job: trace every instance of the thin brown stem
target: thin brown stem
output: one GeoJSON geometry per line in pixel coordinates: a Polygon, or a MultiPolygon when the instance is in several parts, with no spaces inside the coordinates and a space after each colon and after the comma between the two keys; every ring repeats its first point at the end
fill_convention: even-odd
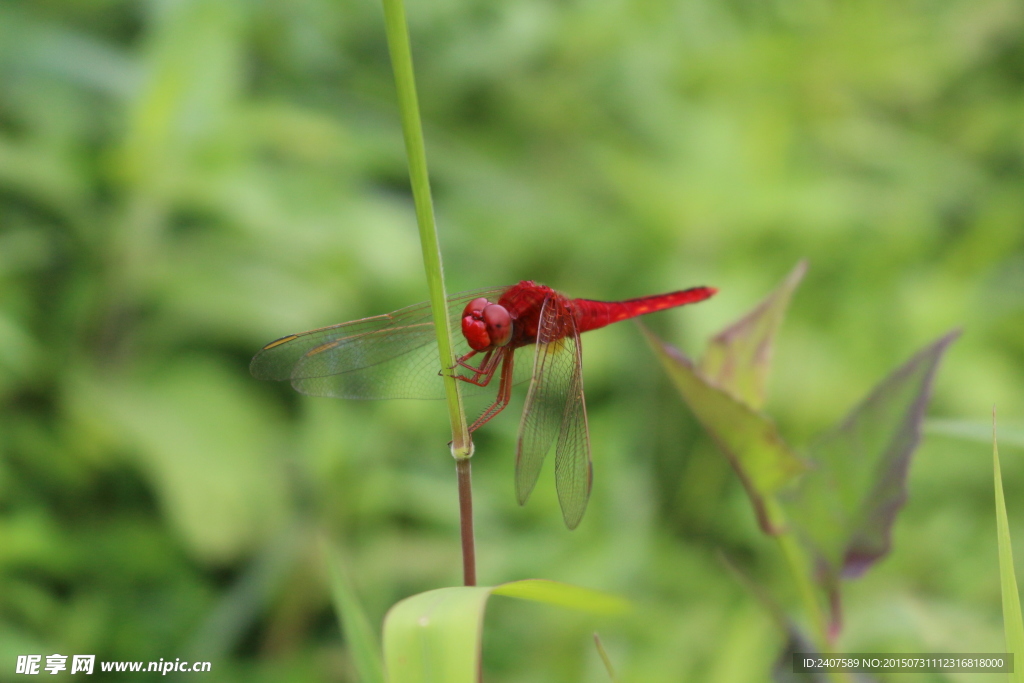
{"type": "Polygon", "coordinates": [[[462,548],[464,577],[464,586],[476,586],[476,566],[472,503],[471,472],[471,460],[466,458],[456,460],[458,482],[460,517],[460,524],[462,548]]]}

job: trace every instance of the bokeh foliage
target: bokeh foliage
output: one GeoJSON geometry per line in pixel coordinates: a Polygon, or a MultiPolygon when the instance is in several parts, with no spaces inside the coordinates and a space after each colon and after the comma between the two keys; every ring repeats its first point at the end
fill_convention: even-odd
{"type": "MultiPolygon", "coordinates": [[[[282,334],[388,311],[426,298],[379,6],[323,0],[7,0],[0,10],[0,681],[13,675],[13,655],[29,652],[95,653],[105,659],[208,658],[219,680],[356,680],[332,614],[316,541],[324,528],[344,547],[354,584],[376,622],[401,597],[459,582],[455,487],[443,404],[431,402],[360,403],[307,399],[248,378],[247,360],[260,345],[282,334]]],[[[706,283],[722,289],[713,301],[650,320],[661,336],[690,350],[754,303],[801,257],[811,264],[779,340],[767,407],[796,447],[833,422],[890,369],[951,326],[965,329],[937,381],[932,415],[984,419],[995,402],[1006,426],[1024,411],[1024,10],[1013,0],[774,0],[411,2],[408,10],[450,292],[534,278],[578,297],[622,298],[706,283]]],[[[786,598],[779,560],[759,535],[740,486],[686,411],[636,330],[626,324],[584,336],[584,374],[596,469],[591,508],[577,532],[563,531],[552,486],[542,483],[525,509],[514,503],[511,460],[518,403],[479,433],[474,464],[481,581],[490,584],[527,577],[551,578],[624,594],[644,606],[642,618],[600,631],[625,681],[762,681],[781,642],[769,618],[714,559],[720,547],[786,598]]],[[[987,448],[935,436],[917,454],[891,557],[849,589],[844,646],[851,651],[995,651],[1002,633],[987,448]]],[[[488,681],[602,680],[585,618],[496,605],[484,647],[488,681]]],[[[1003,471],[1011,533],[1024,517],[1024,463],[1004,444],[1003,471]]]]}

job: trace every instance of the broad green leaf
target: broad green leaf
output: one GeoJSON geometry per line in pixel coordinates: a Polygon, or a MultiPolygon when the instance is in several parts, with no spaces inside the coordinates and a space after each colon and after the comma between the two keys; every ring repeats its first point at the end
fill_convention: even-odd
{"type": "Polygon", "coordinates": [[[922,423],[934,376],[944,351],[960,332],[952,332],[931,344],[888,377],[836,427],[810,448],[811,469],[793,494],[784,498],[783,503],[802,542],[807,545],[822,572],[821,579],[833,591],[840,576],[857,576],[889,551],[891,531],[898,511],[906,500],[906,479],[911,457],[920,440],[922,423]]]}
{"type": "Polygon", "coordinates": [[[712,436],[731,463],[749,495],[762,528],[767,533],[774,534],[780,530],[780,522],[773,510],[771,497],[779,491],[795,476],[805,469],[805,465],[784,442],[772,420],[714,384],[679,350],[663,342],[652,333],[641,326],[650,344],[666,369],[670,377],[697,418],[712,436]]]}
{"type": "Polygon", "coordinates": [[[800,261],[778,287],[750,312],[712,338],[700,364],[701,373],[712,383],[754,409],[759,409],[764,405],[767,379],[770,369],[774,338],[784,317],[791,295],[805,274],[807,267],[805,261],[800,261]]]}
{"type": "Polygon", "coordinates": [[[492,589],[487,587],[453,587],[433,590],[410,597],[393,606],[386,616],[384,626],[384,657],[388,683],[471,683],[476,680],[480,665],[480,651],[484,610],[492,589]]]}
{"type": "Polygon", "coordinates": [[[474,683],[479,677],[483,619],[489,596],[497,594],[602,614],[610,614],[628,610],[628,601],[603,593],[556,582],[543,580],[524,580],[492,587],[455,587],[433,590],[410,597],[396,604],[387,614],[384,625],[384,657],[388,683],[474,683]]]}
{"type": "Polygon", "coordinates": [[[331,594],[337,618],[361,683],[384,683],[383,661],[378,640],[347,573],[340,552],[324,536],[321,540],[321,549],[328,568],[331,594]]]}
{"type": "Polygon", "coordinates": [[[1024,658],[1024,624],[1013,563],[1013,556],[1002,482],[1000,464],[995,434],[995,425],[993,424],[993,461],[998,548],[1006,650],[1014,655],[1014,673],[1009,674],[1008,680],[1012,683],[1024,683],[1024,658]]]}

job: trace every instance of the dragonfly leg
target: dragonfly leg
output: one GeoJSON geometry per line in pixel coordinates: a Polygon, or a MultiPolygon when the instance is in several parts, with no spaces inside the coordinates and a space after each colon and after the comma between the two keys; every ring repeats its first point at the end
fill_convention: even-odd
{"type": "MultiPolygon", "coordinates": [[[[455,367],[461,366],[470,370],[477,371],[477,368],[466,361],[475,356],[480,352],[474,350],[456,359],[455,367]]],[[[484,357],[482,363],[486,363],[491,352],[488,352],[484,357]]]]}
{"type": "MultiPolygon", "coordinates": [[[[510,352],[505,354],[501,372],[499,388],[495,402],[483,412],[469,428],[470,434],[494,417],[506,407],[510,399],[513,380],[513,365],[514,353],[510,352]]],[[[491,375],[495,370],[491,368],[491,375]]]]}
{"type": "Polygon", "coordinates": [[[486,387],[492,378],[497,367],[498,363],[502,356],[501,352],[495,353],[493,349],[485,354],[478,368],[466,362],[471,357],[476,354],[475,350],[457,360],[456,365],[459,365],[473,372],[472,377],[461,375],[454,375],[457,379],[482,387],[486,387]]]}

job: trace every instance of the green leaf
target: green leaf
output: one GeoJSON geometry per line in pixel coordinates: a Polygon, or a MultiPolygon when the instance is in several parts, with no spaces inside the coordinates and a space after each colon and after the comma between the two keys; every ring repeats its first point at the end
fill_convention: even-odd
{"type": "Polygon", "coordinates": [[[385,679],[380,645],[363,607],[359,600],[351,581],[346,571],[340,551],[324,536],[321,541],[321,548],[328,568],[331,594],[337,618],[361,683],[384,683],[385,679]]]}
{"type": "Polygon", "coordinates": [[[935,373],[944,351],[960,332],[951,332],[923,350],[889,376],[840,424],[813,445],[810,451],[812,467],[793,494],[782,499],[802,543],[808,546],[823,574],[821,578],[830,589],[835,589],[840,576],[858,576],[889,551],[891,530],[897,513],[907,498],[906,479],[911,457],[920,440],[922,423],[935,373]]]}
{"type": "Polygon", "coordinates": [[[493,594],[538,602],[596,614],[610,615],[624,612],[629,609],[629,602],[615,595],[554,581],[539,579],[529,579],[502,584],[492,589],[493,594]]]}
{"type": "Polygon", "coordinates": [[[1005,638],[1007,651],[1014,654],[1014,673],[1009,674],[1008,680],[1012,683],[1024,683],[1024,658],[1024,625],[1014,569],[1011,542],[1001,476],[1001,471],[995,432],[995,418],[993,414],[993,462],[998,546],[1005,638]]]}
{"type": "Polygon", "coordinates": [[[615,596],[570,585],[546,580],[524,580],[492,587],[455,587],[433,590],[410,597],[396,604],[386,615],[384,627],[384,656],[388,683],[473,683],[479,679],[483,618],[489,596],[497,594],[602,614],[614,614],[628,609],[628,602],[615,596]]]}
{"type": "Polygon", "coordinates": [[[754,409],[759,409],[764,405],[767,379],[770,368],[774,339],[784,317],[791,295],[805,274],[807,267],[805,261],[800,261],[778,287],[757,306],[742,318],[713,337],[700,363],[701,373],[712,383],[754,409]]]}
{"type": "Polygon", "coordinates": [[[711,435],[729,460],[748,493],[762,528],[767,533],[773,534],[779,532],[781,522],[773,511],[772,496],[806,467],[781,438],[772,420],[716,385],[701,372],[690,359],[677,349],[663,342],[647,329],[641,326],[650,344],[676,386],[698,419],[711,435]]]}

